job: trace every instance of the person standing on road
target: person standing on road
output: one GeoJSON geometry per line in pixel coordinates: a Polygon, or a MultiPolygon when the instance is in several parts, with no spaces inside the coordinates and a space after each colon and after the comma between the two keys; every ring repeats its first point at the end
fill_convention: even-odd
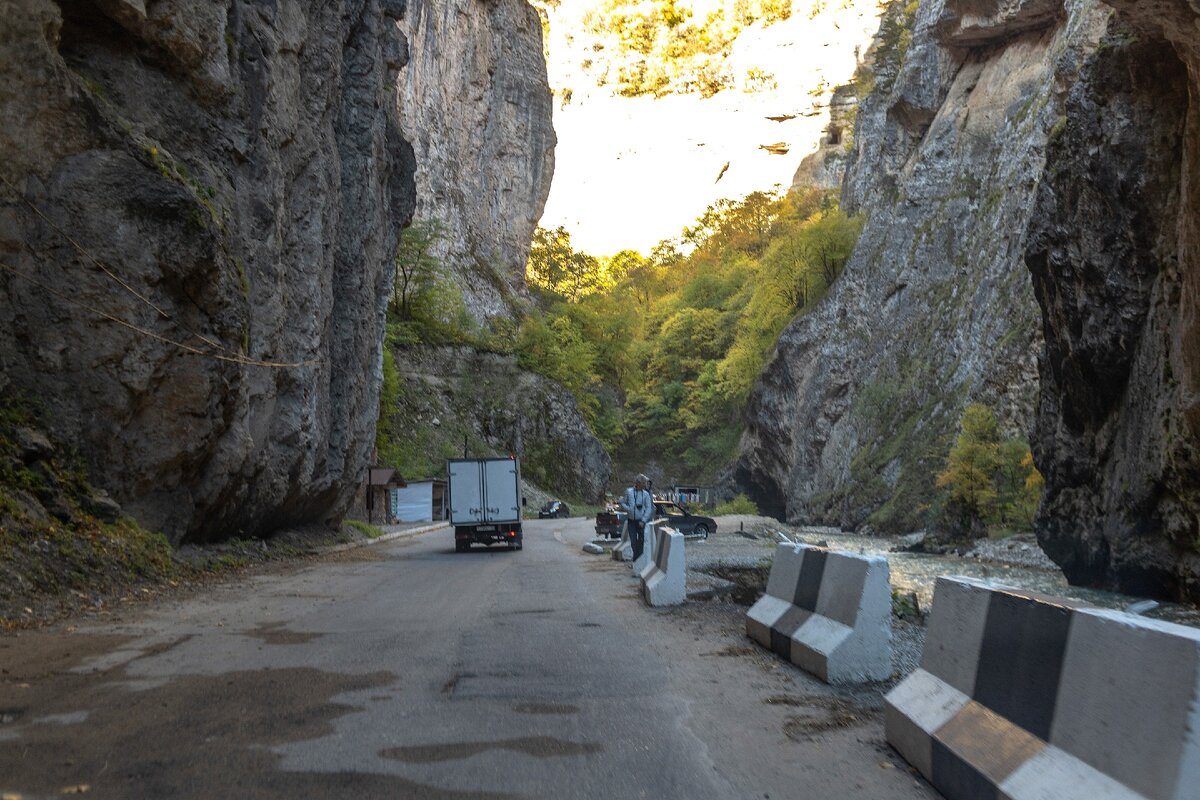
{"type": "Polygon", "coordinates": [[[647,489],[650,481],[645,474],[639,474],[635,480],[634,486],[626,490],[618,506],[627,514],[628,530],[634,561],[641,557],[644,547],[645,537],[644,533],[645,525],[653,519],[654,510],[652,497],[647,489]]]}

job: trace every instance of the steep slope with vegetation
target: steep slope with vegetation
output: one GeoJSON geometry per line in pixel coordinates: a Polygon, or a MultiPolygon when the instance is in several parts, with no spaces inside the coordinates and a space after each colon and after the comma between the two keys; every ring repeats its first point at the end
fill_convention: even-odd
{"type": "Polygon", "coordinates": [[[522,363],[571,387],[598,435],[618,455],[621,473],[646,469],[658,483],[714,483],[734,453],[747,396],[780,330],[797,314],[810,310],[835,282],[858,236],[860,221],[845,216],[830,193],[810,190],[779,197],[762,192],[713,205],[678,241],[664,241],[648,258],[630,250],[602,259],[574,250],[566,230],[538,231],[530,261],[529,283],[543,290],[542,311],[525,320],[519,332],[518,353],[522,363]]]}
{"type": "MultiPolygon", "coordinates": [[[[733,88],[742,76],[734,76],[728,60],[738,35],[756,22],[765,26],[788,19],[793,13],[793,0],[747,0],[736,3],[710,3],[669,0],[606,0],[584,14],[580,51],[594,55],[583,57],[579,67],[599,86],[611,86],[618,95],[628,96],[697,93],[707,98],[724,89],[733,88]]],[[[763,75],[760,80],[768,80],[773,76],[763,75]]]]}
{"type": "Polygon", "coordinates": [[[519,454],[523,478],[538,487],[572,501],[595,502],[603,496],[611,471],[611,458],[589,428],[572,395],[562,384],[522,368],[516,354],[491,352],[472,347],[447,345],[399,348],[402,358],[386,365],[384,390],[385,412],[379,428],[380,461],[411,477],[442,475],[446,459],[487,454],[519,454]]]}
{"type": "Polygon", "coordinates": [[[529,311],[524,275],[531,237],[550,188],[555,140],[539,16],[524,0],[478,3],[471,0],[420,0],[410,4],[402,26],[409,36],[410,61],[401,74],[400,103],[405,130],[411,132],[417,156],[417,205],[413,224],[401,234],[394,285],[388,302],[383,384],[376,441],[377,461],[411,479],[444,475],[446,457],[514,453],[522,458],[524,477],[549,492],[588,502],[598,500],[610,475],[610,458],[589,428],[570,393],[559,384],[522,368],[515,354],[518,323],[529,311]]]}
{"type": "MultiPolygon", "coordinates": [[[[459,281],[445,262],[435,255],[444,232],[441,223],[419,220],[403,232],[396,262],[397,276],[387,309],[387,333],[383,362],[383,382],[376,439],[377,463],[399,470],[408,479],[442,475],[446,458],[494,454],[513,454],[522,458],[524,477],[542,489],[578,501],[598,501],[610,476],[611,462],[565,384],[571,376],[534,374],[518,356],[518,322],[505,317],[485,318],[469,310],[459,281]]],[[[524,305],[518,313],[529,314],[524,305]]]]}

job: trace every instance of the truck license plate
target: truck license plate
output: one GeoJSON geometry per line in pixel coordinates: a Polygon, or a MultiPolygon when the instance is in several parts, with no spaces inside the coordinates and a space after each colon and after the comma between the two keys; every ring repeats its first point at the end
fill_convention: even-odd
{"type": "Polygon", "coordinates": [[[496,531],[496,526],[492,526],[477,526],[476,530],[482,532],[496,531]]]}

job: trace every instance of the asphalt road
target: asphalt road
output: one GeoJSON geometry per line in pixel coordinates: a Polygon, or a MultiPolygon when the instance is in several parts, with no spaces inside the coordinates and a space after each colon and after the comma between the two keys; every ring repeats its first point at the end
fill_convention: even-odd
{"type": "Polygon", "coordinates": [[[525,550],[483,549],[455,554],[450,530],[358,549],[130,611],[122,618],[0,638],[0,794],[32,798],[84,792],[93,797],[202,798],[494,798],[900,798],[937,797],[883,742],[877,691],[840,695],[750,644],[739,627],[743,608],[694,603],[668,610],[645,608],[626,566],[580,552],[592,522],[575,519],[527,522],[525,550]]]}

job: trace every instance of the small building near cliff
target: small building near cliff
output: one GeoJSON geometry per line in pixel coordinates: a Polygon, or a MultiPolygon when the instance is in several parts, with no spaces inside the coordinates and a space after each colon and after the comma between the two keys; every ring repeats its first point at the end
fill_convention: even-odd
{"type": "Polygon", "coordinates": [[[369,467],[365,480],[361,483],[346,517],[350,519],[355,519],[378,525],[392,524],[396,522],[390,512],[390,491],[407,487],[406,483],[397,470],[375,465],[369,467]]]}
{"type": "Polygon", "coordinates": [[[442,478],[407,482],[404,486],[389,489],[389,513],[394,522],[420,522],[446,519],[447,501],[447,482],[442,478]]]}

